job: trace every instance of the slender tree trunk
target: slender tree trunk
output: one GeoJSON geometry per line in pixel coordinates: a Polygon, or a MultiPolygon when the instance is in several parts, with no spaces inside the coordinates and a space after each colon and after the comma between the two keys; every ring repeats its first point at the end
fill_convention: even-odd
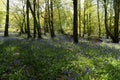
{"type": "Polygon", "coordinates": [[[101,38],[101,30],[100,21],[99,8],[99,0],[97,0],[97,10],[98,22],[99,34],[99,38],[101,38]]]}
{"type": "Polygon", "coordinates": [[[89,13],[88,18],[88,36],[91,36],[92,31],[91,24],[92,19],[91,16],[93,14],[89,13]]]}
{"type": "Polygon", "coordinates": [[[22,22],[23,20],[22,25],[23,32],[21,31],[23,33],[26,33],[25,28],[25,8],[24,1],[22,0],[23,9],[22,13],[23,17],[22,22]]]}
{"type": "Polygon", "coordinates": [[[26,13],[27,17],[26,15],[27,19],[27,37],[30,38],[31,37],[30,32],[29,19],[29,0],[27,0],[26,7],[26,13]]]}
{"type": "Polygon", "coordinates": [[[7,4],[6,15],[6,22],[5,27],[4,36],[7,37],[9,36],[8,32],[9,24],[9,0],[7,0],[7,4]]]}
{"type": "Polygon", "coordinates": [[[51,38],[54,38],[55,36],[54,28],[53,19],[53,2],[54,1],[50,0],[50,7],[51,9],[50,18],[51,16],[50,21],[50,25],[51,23],[50,28],[51,34],[51,38]]]}
{"type": "MultiPolygon", "coordinates": [[[[40,21],[39,17],[39,12],[38,10],[37,13],[37,18],[36,18],[36,13],[34,17],[34,11],[32,9],[30,2],[27,3],[29,3],[29,7],[31,12],[34,19],[34,21],[36,24],[36,28],[38,32],[38,38],[41,38],[41,33],[40,22],[39,22],[40,21]],[[37,20],[38,17],[39,20],[38,22],[37,20]]],[[[38,2],[38,6],[36,7],[39,7],[39,0],[38,2]]],[[[39,8],[37,9],[39,10],[39,8]]],[[[35,12],[36,12],[36,11],[35,10],[35,12]]]]}
{"type": "Polygon", "coordinates": [[[60,8],[57,6],[58,11],[59,19],[60,31],[63,35],[64,33],[64,31],[62,27],[61,17],[60,12],[60,8]]]}
{"type": "Polygon", "coordinates": [[[33,5],[34,11],[33,9],[34,13],[33,15],[34,23],[34,38],[36,38],[36,25],[37,27],[36,23],[37,25],[35,18],[36,20],[36,0],[33,1],[33,5]]]}
{"type": "Polygon", "coordinates": [[[50,0],[47,1],[48,7],[47,5],[48,9],[48,24],[50,33],[51,35],[51,24],[50,19],[51,21],[51,17],[50,12],[51,14],[50,9],[50,3],[49,5],[50,1],[50,0]]]}
{"type": "Polygon", "coordinates": [[[37,4],[38,2],[37,9],[38,7],[37,13],[38,25],[37,26],[38,38],[42,38],[41,35],[41,29],[40,22],[40,18],[39,14],[40,16],[39,11],[39,0],[38,0],[37,4]]]}
{"type": "Polygon", "coordinates": [[[81,0],[79,0],[79,37],[81,37],[81,0]]]}
{"type": "Polygon", "coordinates": [[[73,35],[74,43],[78,43],[78,18],[77,5],[77,0],[75,0],[73,1],[74,9],[74,15],[73,28],[73,35]]]}
{"type": "Polygon", "coordinates": [[[91,30],[92,32],[91,27],[91,13],[90,12],[86,14],[86,20],[87,32],[88,37],[92,36],[91,35],[91,30]]]}
{"type": "Polygon", "coordinates": [[[86,24],[87,32],[86,32],[89,38],[89,14],[87,12],[86,17],[86,24]]]}
{"type": "MultiPolygon", "coordinates": [[[[85,14],[86,16],[86,11],[85,4],[84,5],[84,23],[83,21],[84,25],[83,32],[82,38],[83,36],[83,39],[86,32],[86,23],[85,16],[86,18],[85,14]]],[[[85,3],[85,1],[83,2],[85,3]]]]}
{"type": "Polygon", "coordinates": [[[105,13],[105,17],[104,21],[106,30],[106,38],[110,37],[107,35],[109,35],[108,30],[108,21],[107,8],[107,2],[108,1],[104,0],[104,5],[105,13]]]}
{"type": "Polygon", "coordinates": [[[112,23],[113,11],[113,4],[112,6],[113,1],[111,2],[110,3],[110,20],[109,20],[110,32],[112,29],[112,23]]]}
{"type": "Polygon", "coordinates": [[[25,8],[25,4],[24,0],[22,0],[23,8],[23,23],[24,33],[27,33],[26,20],[26,15],[25,8]]]}
{"type": "MultiPolygon", "coordinates": [[[[26,19],[25,9],[23,9],[23,21],[24,33],[27,33],[26,21],[25,17],[26,19]]],[[[25,6],[24,5],[24,7],[25,7],[25,6]]]]}
{"type": "MultiPolygon", "coordinates": [[[[21,24],[20,27],[20,32],[19,33],[20,35],[24,33],[23,25],[24,26],[23,18],[20,17],[21,24]]],[[[21,11],[22,16],[23,15],[23,11],[21,11]]],[[[22,6],[23,10],[24,10],[24,6],[22,6]]],[[[23,5],[23,0],[22,1],[22,5],[23,5]]],[[[19,15],[19,14],[18,13],[18,15],[19,15]]]]}
{"type": "Polygon", "coordinates": [[[47,0],[45,0],[45,8],[44,21],[44,35],[49,32],[49,15],[51,14],[48,14],[49,10],[48,7],[49,9],[49,1],[47,0]]]}
{"type": "Polygon", "coordinates": [[[53,23],[53,4],[52,0],[48,0],[48,20],[50,32],[51,38],[54,38],[55,36],[53,23]]]}

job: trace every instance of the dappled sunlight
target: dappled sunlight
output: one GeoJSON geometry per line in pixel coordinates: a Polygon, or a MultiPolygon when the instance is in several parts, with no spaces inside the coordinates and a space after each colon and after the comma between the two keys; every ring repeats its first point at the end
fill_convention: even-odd
{"type": "Polygon", "coordinates": [[[1,79],[19,79],[17,78],[26,79],[31,79],[29,78],[37,79],[38,77],[42,79],[67,79],[72,78],[76,80],[82,80],[80,79],[89,80],[95,79],[98,80],[105,79],[110,79],[114,80],[115,78],[120,79],[120,73],[119,75],[120,69],[119,65],[120,66],[119,62],[120,58],[119,52],[120,53],[116,48],[112,48],[104,46],[97,45],[90,42],[84,42],[82,41],[77,44],[77,45],[70,42],[64,42],[57,40],[51,40],[53,41],[45,40],[13,40],[15,41],[10,41],[0,42],[0,53],[1,51],[0,58],[0,64],[2,64],[1,68],[0,69],[0,75],[1,79]]]}
{"type": "Polygon", "coordinates": [[[105,42],[101,43],[101,46],[107,46],[111,48],[120,49],[120,44],[110,43],[103,43],[105,42]]]}
{"type": "Polygon", "coordinates": [[[120,32],[119,25],[120,20],[119,9],[120,5],[119,0],[0,0],[0,80],[120,80],[120,32]]]}

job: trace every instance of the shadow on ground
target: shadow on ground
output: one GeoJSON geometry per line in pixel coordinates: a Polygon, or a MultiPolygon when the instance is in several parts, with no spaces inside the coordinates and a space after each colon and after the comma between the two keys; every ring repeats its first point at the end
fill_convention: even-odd
{"type": "Polygon", "coordinates": [[[15,39],[10,40],[0,41],[0,79],[3,80],[9,80],[7,79],[14,80],[22,79],[25,80],[93,80],[91,79],[100,80],[104,79],[107,80],[115,80],[120,79],[120,62],[119,64],[120,56],[120,51],[119,49],[111,48],[107,46],[102,46],[98,45],[88,42],[80,42],[79,44],[75,45],[71,42],[63,42],[59,40],[27,40],[23,39],[21,40],[17,39],[15,39]]]}

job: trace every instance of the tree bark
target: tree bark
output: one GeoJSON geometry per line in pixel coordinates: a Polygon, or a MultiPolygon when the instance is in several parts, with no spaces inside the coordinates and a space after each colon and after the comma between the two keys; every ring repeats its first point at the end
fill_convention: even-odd
{"type": "Polygon", "coordinates": [[[79,37],[81,37],[81,0],[79,0],[79,37]]]}
{"type": "Polygon", "coordinates": [[[54,28],[53,21],[53,2],[54,1],[50,0],[50,7],[51,11],[50,16],[50,26],[51,38],[54,38],[55,36],[54,28]]]}
{"type": "Polygon", "coordinates": [[[78,43],[78,17],[77,4],[77,0],[73,0],[74,10],[74,15],[73,28],[73,35],[74,43],[78,43]]]}
{"type": "Polygon", "coordinates": [[[30,32],[29,19],[29,0],[27,0],[26,7],[26,13],[27,17],[26,15],[27,19],[27,37],[30,38],[31,37],[30,32]]]}
{"type": "Polygon", "coordinates": [[[119,5],[120,1],[118,0],[114,0],[114,10],[115,14],[114,21],[114,36],[115,38],[113,40],[114,43],[119,43],[119,12],[120,14],[119,10],[120,6],[119,8],[120,3],[119,5]]]}
{"type": "Polygon", "coordinates": [[[100,21],[99,8],[99,0],[97,0],[97,10],[98,22],[99,34],[98,33],[99,37],[100,39],[101,37],[101,30],[100,21]]]}
{"type": "Polygon", "coordinates": [[[106,30],[106,38],[110,37],[107,35],[109,35],[108,30],[108,21],[107,8],[107,2],[108,1],[104,0],[104,5],[105,13],[105,17],[104,22],[106,30]]]}
{"type": "Polygon", "coordinates": [[[109,35],[110,36],[113,42],[114,43],[118,43],[119,41],[119,26],[118,28],[119,24],[119,15],[120,11],[119,13],[120,9],[119,11],[119,5],[120,1],[118,0],[114,0],[113,4],[114,3],[113,7],[114,5],[114,14],[115,12],[114,21],[114,30],[113,34],[109,31],[108,27],[107,16],[107,5],[106,7],[107,3],[106,0],[104,0],[105,6],[104,4],[105,12],[105,28],[108,36],[109,35]]]}
{"type": "Polygon", "coordinates": [[[36,20],[36,0],[34,0],[33,3],[33,7],[34,11],[33,9],[34,15],[33,13],[34,25],[34,38],[36,38],[36,25],[37,27],[36,23],[37,25],[35,18],[36,20]]]}
{"type": "Polygon", "coordinates": [[[38,0],[37,4],[38,2],[37,9],[38,7],[37,13],[37,17],[38,21],[37,25],[38,24],[37,26],[38,38],[42,38],[41,35],[42,34],[41,31],[40,21],[39,10],[39,0],[38,0]]]}
{"type": "Polygon", "coordinates": [[[84,25],[83,29],[83,33],[82,37],[84,38],[86,31],[86,18],[85,20],[86,16],[86,11],[85,4],[85,0],[84,1],[84,19],[83,23],[84,25]]]}
{"type": "Polygon", "coordinates": [[[4,37],[8,37],[9,36],[8,32],[9,24],[9,0],[7,0],[7,4],[6,13],[6,22],[5,26],[4,37]]]}
{"type": "Polygon", "coordinates": [[[58,11],[59,19],[60,30],[61,34],[64,34],[64,29],[63,31],[61,19],[60,10],[59,6],[57,6],[58,11]]]}
{"type": "Polygon", "coordinates": [[[47,0],[45,0],[45,8],[44,21],[44,35],[47,35],[45,34],[49,32],[49,13],[48,15],[49,9],[48,10],[49,6],[49,1],[47,0]]]}

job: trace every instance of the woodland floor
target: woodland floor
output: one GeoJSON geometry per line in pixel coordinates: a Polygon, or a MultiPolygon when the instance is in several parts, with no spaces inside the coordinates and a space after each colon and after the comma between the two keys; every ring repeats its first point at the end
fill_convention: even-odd
{"type": "Polygon", "coordinates": [[[0,80],[49,80],[120,80],[120,44],[108,43],[107,43],[105,39],[104,42],[89,41],[84,39],[79,39],[79,43],[77,44],[73,44],[72,39],[71,37],[66,36],[62,36],[58,35],[55,39],[51,39],[47,36],[44,36],[44,39],[26,39],[19,37],[0,37],[0,80]]]}

